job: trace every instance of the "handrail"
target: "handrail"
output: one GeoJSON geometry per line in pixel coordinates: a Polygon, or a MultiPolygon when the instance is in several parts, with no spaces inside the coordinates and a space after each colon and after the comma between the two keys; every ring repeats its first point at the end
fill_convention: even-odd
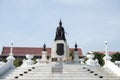
{"type": "Polygon", "coordinates": [[[8,61],[0,67],[0,75],[7,71],[10,67],[11,69],[11,63],[12,62],[8,61]]]}
{"type": "Polygon", "coordinates": [[[120,76],[120,68],[109,60],[106,60],[104,67],[112,71],[113,72],[115,73],[113,74],[117,74],[115,75],[120,76]]]}

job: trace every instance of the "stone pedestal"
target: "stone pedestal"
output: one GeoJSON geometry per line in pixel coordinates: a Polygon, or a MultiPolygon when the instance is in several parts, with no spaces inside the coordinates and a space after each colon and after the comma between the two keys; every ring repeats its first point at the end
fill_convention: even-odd
{"type": "Polygon", "coordinates": [[[47,56],[47,51],[42,51],[42,58],[41,59],[37,59],[37,63],[35,64],[41,64],[46,63],[44,64],[48,63],[47,56]]]}
{"type": "Polygon", "coordinates": [[[11,46],[9,56],[6,58],[8,63],[9,61],[11,64],[10,68],[14,68],[15,67],[14,64],[15,57],[13,55],[13,43],[11,43],[11,46]]]}
{"type": "Polygon", "coordinates": [[[42,58],[39,60],[47,62],[47,51],[42,51],[42,58]]]}
{"type": "Polygon", "coordinates": [[[15,57],[12,55],[10,55],[6,58],[8,63],[9,61],[11,64],[10,68],[14,68],[15,67],[14,64],[15,57]]]}
{"type": "Polygon", "coordinates": [[[88,54],[87,57],[89,58],[86,62],[87,65],[94,66],[100,66],[97,59],[96,60],[92,59],[94,58],[94,54],[90,53],[92,54],[88,54]]]}
{"type": "Polygon", "coordinates": [[[35,56],[28,54],[26,54],[26,56],[27,60],[24,59],[23,62],[24,63],[20,66],[22,67],[26,67],[34,65],[34,61],[31,59],[35,56]]]}
{"type": "Polygon", "coordinates": [[[53,65],[52,66],[52,71],[51,69],[52,73],[62,73],[63,71],[63,64],[61,63],[57,63],[53,65]]]}
{"type": "Polygon", "coordinates": [[[79,61],[78,52],[79,51],[75,51],[74,53],[74,57],[73,61],[76,63],[79,63],[80,59],[79,61]]]}
{"type": "Polygon", "coordinates": [[[54,42],[54,43],[52,47],[51,56],[51,61],[55,62],[56,61],[61,60],[59,61],[63,60],[67,60],[65,59],[69,57],[69,48],[67,42],[63,40],[57,40],[55,41],[54,42]]]}

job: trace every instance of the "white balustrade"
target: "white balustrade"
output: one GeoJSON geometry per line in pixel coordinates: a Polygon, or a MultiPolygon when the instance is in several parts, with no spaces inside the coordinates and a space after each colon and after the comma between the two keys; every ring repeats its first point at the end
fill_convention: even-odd
{"type": "Polygon", "coordinates": [[[113,72],[115,73],[113,74],[117,74],[115,75],[120,76],[120,68],[109,60],[106,60],[105,63],[104,68],[106,68],[113,72]]]}
{"type": "Polygon", "coordinates": [[[2,74],[11,68],[12,64],[9,60],[8,62],[7,62],[0,67],[0,76],[2,74]]]}
{"type": "Polygon", "coordinates": [[[103,59],[105,63],[105,65],[103,67],[108,69],[118,76],[120,76],[120,68],[112,62],[111,61],[111,57],[108,52],[107,47],[107,41],[105,41],[105,51],[106,51],[105,55],[103,59]]]}
{"type": "Polygon", "coordinates": [[[120,61],[115,61],[115,66],[116,64],[119,68],[120,66],[120,61]]]}
{"type": "Polygon", "coordinates": [[[5,59],[7,59],[7,62],[1,66],[0,67],[0,75],[7,71],[8,70],[15,67],[13,64],[13,63],[15,59],[13,55],[13,43],[11,43],[11,46],[9,56],[5,59]]]}
{"type": "Polygon", "coordinates": [[[26,56],[27,60],[24,59],[23,61],[23,65],[22,63],[21,67],[26,67],[34,65],[35,62],[31,59],[35,56],[34,55],[28,54],[26,56]]]}
{"type": "Polygon", "coordinates": [[[98,59],[93,60],[95,59],[93,59],[95,55],[94,56],[93,52],[89,51],[89,54],[87,54],[88,61],[87,59],[86,63],[87,65],[96,66],[100,66],[99,62],[98,64],[98,59]]]}

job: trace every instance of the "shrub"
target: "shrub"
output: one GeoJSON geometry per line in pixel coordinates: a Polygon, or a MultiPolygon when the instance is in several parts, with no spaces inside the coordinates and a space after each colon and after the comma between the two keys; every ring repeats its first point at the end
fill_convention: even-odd
{"type": "Polygon", "coordinates": [[[15,67],[19,67],[23,62],[22,63],[22,59],[16,59],[14,62],[15,67]]]}

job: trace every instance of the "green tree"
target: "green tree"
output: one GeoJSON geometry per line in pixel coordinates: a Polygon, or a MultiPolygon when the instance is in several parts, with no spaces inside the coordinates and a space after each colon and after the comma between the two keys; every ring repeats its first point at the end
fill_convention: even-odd
{"type": "Polygon", "coordinates": [[[98,59],[100,65],[103,66],[104,64],[104,62],[103,58],[105,55],[101,53],[97,52],[92,53],[95,55],[94,59],[98,59]]]}
{"type": "Polygon", "coordinates": [[[71,50],[69,56],[72,57],[72,61],[74,57],[74,50],[71,50]]]}
{"type": "Polygon", "coordinates": [[[120,61],[120,52],[116,52],[116,53],[112,55],[112,60],[111,61],[115,62],[116,61],[120,61]]]}
{"type": "Polygon", "coordinates": [[[1,61],[6,62],[7,62],[6,58],[2,58],[1,61]]]}
{"type": "Polygon", "coordinates": [[[37,63],[36,58],[31,59],[36,63],[37,63]]]}

